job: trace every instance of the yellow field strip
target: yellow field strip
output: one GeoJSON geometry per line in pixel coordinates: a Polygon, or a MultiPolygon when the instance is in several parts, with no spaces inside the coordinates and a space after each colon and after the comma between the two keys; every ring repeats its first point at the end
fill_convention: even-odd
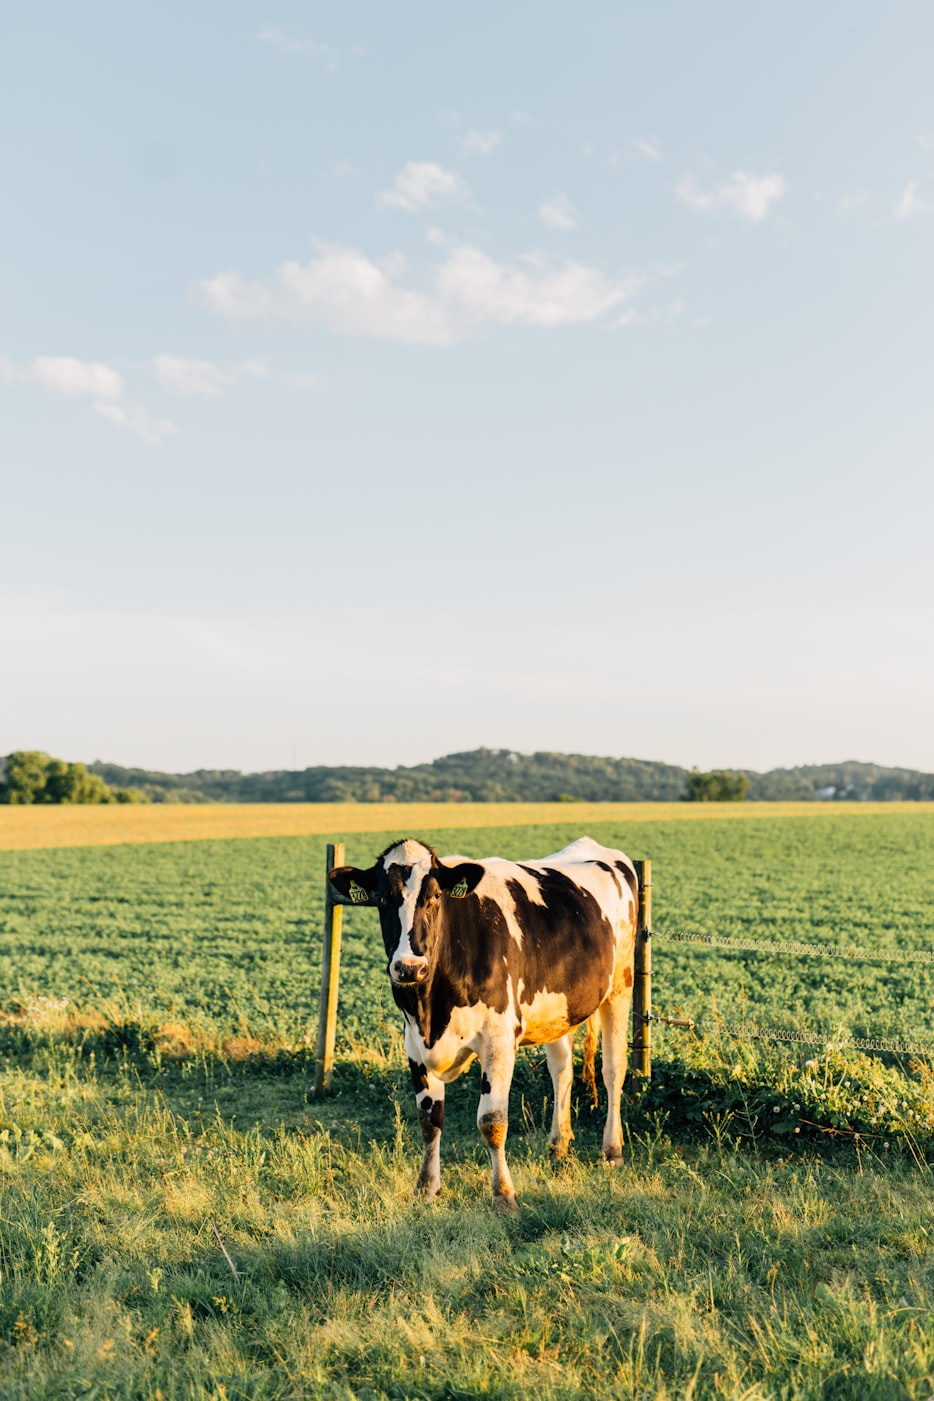
{"type": "Polygon", "coordinates": [[[825,817],[842,812],[860,814],[907,812],[934,812],[934,803],[841,803],[793,802],[789,803],[696,804],[674,803],[446,803],[222,804],[196,805],[0,807],[0,851],[114,844],[306,835],[325,835],[339,839],[351,833],[386,832],[402,835],[423,830],[550,824],[570,826],[583,833],[591,823],[766,818],[789,816],[825,817]]]}

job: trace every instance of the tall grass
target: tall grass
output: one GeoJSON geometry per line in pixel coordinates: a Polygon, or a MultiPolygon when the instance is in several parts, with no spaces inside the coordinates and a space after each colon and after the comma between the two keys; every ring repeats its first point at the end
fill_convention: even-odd
{"type": "Polygon", "coordinates": [[[450,1094],[442,1198],[429,1208],[411,1198],[419,1148],[404,1072],[359,1044],[338,1069],[339,1095],[314,1103],[301,1061],[276,1067],[197,1056],[161,1067],[149,1052],[89,1051],[47,1033],[4,1068],[0,1137],[0,1393],[4,1398],[125,1397],[491,1397],[762,1398],[929,1396],[934,1388],[934,1263],[930,1171],[908,1153],[892,1159],[870,1144],[790,1152],[773,1138],[746,1145],[712,1115],[688,1136],[661,1111],[632,1117],[625,1166],[612,1172],[600,1167],[598,1122],[579,1115],[576,1152],[559,1168],[548,1161],[543,1077],[528,1063],[515,1088],[510,1153],[522,1205],[516,1220],[505,1220],[488,1207],[488,1162],[473,1126],[476,1086],[457,1084],[450,1094]]]}

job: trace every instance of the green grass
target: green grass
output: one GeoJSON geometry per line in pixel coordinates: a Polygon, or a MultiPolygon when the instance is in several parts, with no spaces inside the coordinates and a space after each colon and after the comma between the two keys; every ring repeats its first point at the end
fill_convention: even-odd
{"type": "Polygon", "coordinates": [[[621,1170],[597,1166],[597,1130],[586,1124],[569,1164],[551,1167],[539,1108],[522,1093],[510,1150],[523,1208],[507,1221],[488,1207],[488,1165],[463,1104],[451,1118],[444,1194],[432,1208],[411,1201],[416,1146],[400,1081],[362,1062],[345,1067],[341,1096],[320,1106],[304,1101],[300,1077],[249,1074],[244,1068],[192,1065],[141,1078],[133,1064],[88,1067],[59,1047],[4,1075],[4,1137],[0,1151],[0,1215],[3,1225],[0,1295],[0,1392],[5,1398],[118,1397],[644,1397],[929,1397],[934,1379],[931,1179],[908,1160],[821,1158],[741,1148],[712,1126],[680,1144],[658,1125],[636,1136],[621,1170]]]}
{"type": "MultiPolygon", "coordinates": [[[[488,1158],[475,1130],[477,1084],[471,1074],[448,1090],[441,1199],[430,1208],[412,1201],[419,1138],[373,912],[347,911],[336,1094],[322,1103],[310,1098],[324,848],[317,838],[10,853],[0,855],[0,966],[5,1014],[0,1040],[0,1397],[18,1398],[541,1398],[602,1396],[662,1401],[695,1398],[927,1400],[934,1394],[934,1078],[924,1065],[885,1064],[840,1051],[788,1053],[726,1039],[663,1038],[650,1090],[629,1102],[626,1165],[612,1173],[597,1164],[602,1113],[578,1097],[572,1158],[557,1168],[546,1157],[549,1083],[540,1051],[522,1056],[514,1086],[509,1152],[522,1206],[514,1220],[490,1212],[488,1158]]],[[[934,947],[934,817],[880,816],[629,825],[590,834],[653,861],[656,927],[883,947],[934,947]]],[[[660,1006],[787,1025],[930,1037],[934,1002],[927,968],[780,961],[658,944],[655,997],[660,1006]]],[[[541,856],[579,833],[569,827],[431,834],[443,850],[541,856]]],[[[368,864],[392,834],[347,838],[348,859],[368,864]]]]}
{"type": "MultiPolygon", "coordinates": [[[[325,842],[317,837],[0,853],[0,983],[8,998],[68,997],[77,1005],[184,1020],[218,1036],[241,1031],[245,1022],[264,1040],[274,1033],[290,1044],[300,1039],[316,1019],[325,842]]],[[[934,948],[934,813],[741,821],[631,823],[592,829],[593,837],[653,861],[655,926],[711,933],[892,948],[934,948]]],[[[715,1011],[727,1020],[782,1020],[780,1024],[892,1037],[934,1038],[934,966],[785,960],[659,943],[656,952],[655,1003],[665,1011],[684,1009],[697,1018],[715,1011]]],[[[342,1026],[350,1036],[376,1036],[395,1014],[385,980],[383,951],[374,912],[346,910],[341,992],[342,1026]]],[[[580,833],[569,826],[428,833],[442,851],[517,856],[543,855],[580,833]]],[[[347,838],[347,860],[367,864],[395,833],[347,838]]]]}

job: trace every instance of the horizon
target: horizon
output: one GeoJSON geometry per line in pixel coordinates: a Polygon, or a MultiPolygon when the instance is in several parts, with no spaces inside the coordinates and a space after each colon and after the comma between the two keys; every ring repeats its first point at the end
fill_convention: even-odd
{"type": "MultiPolygon", "coordinates": [[[[315,768],[376,768],[392,772],[399,768],[428,767],[447,758],[471,755],[484,751],[499,755],[516,753],[522,758],[532,758],[541,753],[563,757],[607,759],[613,762],[633,762],[641,764],[683,768],[688,773],[698,765],[673,765],[663,759],[647,759],[631,755],[606,755],[575,751],[571,752],[547,750],[526,751],[493,746],[481,746],[476,750],[454,751],[412,764],[387,765],[329,764],[308,765],[298,769],[285,768],[260,770],[224,769],[212,769],[202,766],[183,771],[149,770],[140,765],[117,765],[112,761],[101,759],[77,761],[92,765],[105,765],[154,773],[163,773],[167,776],[180,777],[201,773],[222,772],[239,773],[245,776],[266,773],[302,773],[315,768]]],[[[841,768],[853,765],[861,767],[886,769],[906,767],[879,765],[874,761],[849,758],[822,762],[815,764],[781,765],[769,770],[738,769],[734,766],[713,764],[709,771],[743,772],[761,775],[777,771],[798,771],[809,768],[841,768]]],[[[924,770],[909,770],[920,773],[924,770]]]]}
{"type": "Polygon", "coordinates": [[[517,752],[665,753],[669,764],[762,772],[822,763],[825,752],[872,753],[878,765],[934,772],[934,585],[929,534],[934,511],[934,348],[930,333],[934,216],[934,10],[913,0],[896,17],[862,0],[788,12],[753,9],[734,0],[645,11],[601,1],[579,14],[548,4],[392,11],[224,0],[138,11],[104,0],[89,13],[48,0],[10,13],[4,32],[0,110],[8,134],[0,244],[0,470],[5,520],[0,565],[0,752],[46,743],[50,752],[172,772],[407,766],[502,739],[517,752]]]}

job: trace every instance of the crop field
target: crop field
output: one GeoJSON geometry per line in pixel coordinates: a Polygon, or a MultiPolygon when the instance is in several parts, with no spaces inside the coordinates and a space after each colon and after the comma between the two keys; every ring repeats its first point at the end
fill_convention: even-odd
{"type": "MultiPolygon", "coordinates": [[[[0,979],[8,997],[66,999],[77,1009],[115,1009],[146,1022],[163,1016],[216,1040],[248,1025],[256,1035],[296,1044],[313,1024],[317,1006],[326,838],[310,836],[0,853],[0,979]]],[[[824,815],[815,817],[635,821],[587,825],[595,839],[653,861],[654,927],[710,934],[894,949],[934,948],[934,812],[824,815]]],[[[934,965],[787,960],[658,943],[655,1001],[661,1010],[770,1021],[787,1026],[934,1041],[934,965]]],[[[370,1039],[392,1012],[376,915],[346,910],[341,1002],[343,1033],[370,1039]]],[[[548,854],[582,832],[574,813],[562,825],[418,830],[442,852],[517,857],[548,854]]],[[[402,828],[364,833],[343,829],[347,861],[367,864],[402,828]]]]}
{"type": "Polygon", "coordinates": [[[196,840],[382,832],[391,821],[395,831],[420,832],[428,830],[550,825],[586,830],[596,825],[675,820],[708,821],[714,811],[721,820],[805,816],[818,819],[848,814],[869,815],[934,810],[934,804],[774,802],[736,804],[634,803],[576,803],[559,803],[345,803],[180,804],[75,806],[71,805],[0,806],[0,850],[196,840]]]}
{"type": "MultiPolygon", "coordinates": [[[[371,1398],[567,1397],[928,1400],[934,1393],[934,1075],[927,1060],[872,1062],[858,1054],[660,1031],[653,1084],[629,1099],[627,1163],[614,1173],[596,1164],[603,1111],[577,1096],[575,1150],[566,1166],[546,1159],[548,1077],[540,1051],[523,1055],[514,1084],[509,1151],[522,1206],[514,1220],[488,1208],[488,1159],[475,1130],[476,1072],[450,1087],[442,1153],[444,1194],[431,1208],[412,1201],[418,1133],[374,911],[346,909],[335,1093],[323,1102],[311,1098],[326,840],[345,839],[348,861],[366,865],[390,839],[415,830],[445,853],[542,857],[583,832],[653,863],[655,929],[895,950],[934,949],[934,812],[929,809],[743,813],[628,810],[600,823],[577,806],[527,823],[453,826],[462,814],[445,807],[416,830],[394,809],[392,830],[356,830],[351,812],[320,833],[172,840],[66,845],[0,850],[0,1395],[4,1397],[371,1398]]],[[[934,965],[778,958],[660,942],[655,949],[655,1007],[704,1019],[934,1043],[934,965]]]]}

